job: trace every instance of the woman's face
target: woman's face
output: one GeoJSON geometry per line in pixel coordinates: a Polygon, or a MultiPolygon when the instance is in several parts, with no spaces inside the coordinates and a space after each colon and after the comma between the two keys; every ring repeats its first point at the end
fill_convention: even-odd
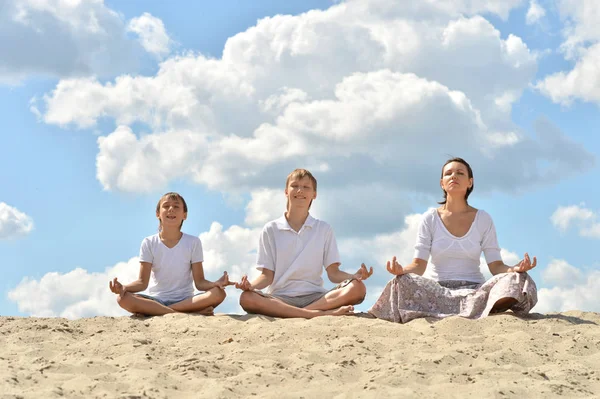
{"type": "Polygon", "coordinates": [[[447,194],[453,196],[458,195],[463,199],[468,189],[472,187],[473,179],[468,177],[468,171],[467,166],[459,162],[451,162],[444,167],[440,184],[442,188],[447,194]]]}

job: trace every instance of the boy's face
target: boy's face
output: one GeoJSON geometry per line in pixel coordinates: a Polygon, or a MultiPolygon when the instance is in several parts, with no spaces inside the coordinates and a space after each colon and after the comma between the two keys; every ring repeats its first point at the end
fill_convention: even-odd
{"type": "Polygon", "coordinates": [[[183,204],[180,200],[176,199],[164,199],[161,203],[157,216],[161,221],[164,226],[180,226],[182,222],[187,218],[187,214],[184,210],[183,204]]]}
{"type": "Polygon", "coordinates": [[[286,197],[288,197],[289,205],[293,207],[300,207],[304,209],[308,209],[311,203],[316,197],[316,192],[314,189],[313,183],[309,177],[305,177],[301,179],[292,179],[288,184],[285,190],[286,197]]]}

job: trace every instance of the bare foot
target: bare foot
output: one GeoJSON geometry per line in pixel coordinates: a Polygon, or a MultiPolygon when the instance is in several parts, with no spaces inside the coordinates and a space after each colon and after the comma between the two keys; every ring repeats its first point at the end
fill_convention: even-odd
{"type": "Polygon", "coordinates": [[[207,316],[214,316],[214,307],[210,306],[208,307],[196,312],[193,313],[196,314],[207,316]]]}
{"type": "Polygon", "coordinates": [[[346,305],[348,306],[343,306],[336,309],[331,310],[323,312],[328,315],[338,316],[349,315],[353,314],[354,308],[352,305],[346,305]]]}

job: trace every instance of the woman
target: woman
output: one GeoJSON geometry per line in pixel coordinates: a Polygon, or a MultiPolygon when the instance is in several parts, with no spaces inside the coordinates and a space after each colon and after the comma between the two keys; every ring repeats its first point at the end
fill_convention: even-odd
{"type": "Polygon", "coordinates": [[[512,267],[505,265],[502,260],[492,219],[485,211],[476,209],[468,204],[467,200],[473,189],[473,174],[470,165],[462,158],[452,158],[443,165],[440,184],[445,196],[440,207],[427,212],[420,224],[413,262],[403,267],[397,262],[396,257],[387,262],[387,270],[396,277],[389,282],[380,297],[369,312],[378,318],[398,322],[406,322],[419,317],[436,317],[440,318],[457,315],[469,318],[481,318],[491,313],[504,311],[509,309],[518,314],[526,314],[537,302],[537,291],[535,283],[526,272],[536,266],[536,257],[532,261],[527,253],[519,263],[512,267]],[[479,268],[482,251],[493,277],[486,282],[479,268]],[[431,255],[431,265],[427,266],[431,255]]]}

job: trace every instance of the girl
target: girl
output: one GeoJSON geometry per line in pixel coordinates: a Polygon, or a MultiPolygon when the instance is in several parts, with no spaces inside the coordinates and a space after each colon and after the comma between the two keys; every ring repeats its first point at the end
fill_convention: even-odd
{"type": "Polygon", "coordinates": [[[500,312],[510,309],[519,314],[527,313],[537,302],[536,285],[526,272],[536,266],[537,260],[533,256],[533,263],[528,254],[515,266],[511,267],[504,264],[501,257],[494,226],[490,215],[469,205],[467,199],[473,189],[473,173],[469,164],[461,158],[452,158],[444,164],[440,181],[444,196],[441,206],[426,213],[420,225],[413,262],[403,267],[397,262],[396,257],[387,262],[387,270],[396,277],[389,282],[380,297],[369,312],[379,318],[397,322],[406,322],[418,317],[445,317],[455,315],[471,318],[485,317],[491,312],[500,312]],[[493,277],[486,282],[479,268],[482,251],[493,277]],[[431,264],[427,266],[431,255],[431,264]]]}
{"type": "Polygon", "coordinates": [[[130,312],[151,316],[179,312],[194,312],[206,314],[212,314],[213,309],[225,299],[226,295],[224,289],[229,283],[227,272],[216,282],[211,282],[205,279],[202,264],[204,258],[200,238],[181,232],[181,227],[187,216],[187,205],[182,196],[177,193],[171,192],[162,196],[156,207],[156,216],[159,221],[159,233],[144,239],[141,245],[139,278],[130,284],[122,285],[116,278],[109,283],[110,290],[118,295],[117,302],[124,309],[130,312]],[[206,292],[194,296],[193,291],[192,280],[198,290],[206,292]],[[150,281],[149,295],[135,294],[146,289],[150,281]]]}

